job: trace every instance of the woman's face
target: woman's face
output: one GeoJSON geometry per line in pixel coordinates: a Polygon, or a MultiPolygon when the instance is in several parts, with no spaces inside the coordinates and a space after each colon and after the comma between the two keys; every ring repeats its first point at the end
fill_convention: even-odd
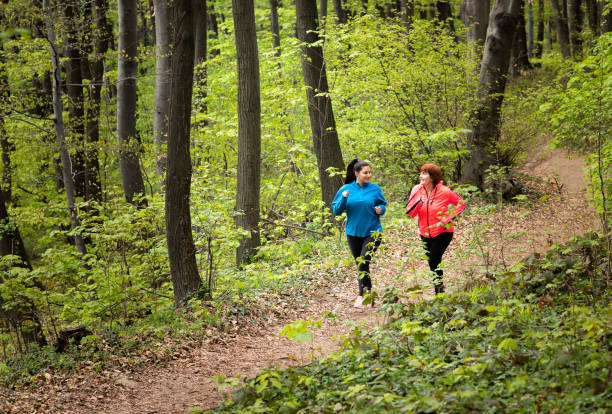
{"type": "Polygon", "coordinates": [[[356,172],[355,171],[356,179],[360,184],[369,183],[371,179],[371,170],[370,166],[364,166],[360,171],[356,172]]]}
{"type": "Polygon", "coordinates": [[[421,171],[420,174],[419,179],[420,177],[420,183],[423,185],[431,186],[432,184],[432,180],[428,172],[426,171],[421,171]]]}

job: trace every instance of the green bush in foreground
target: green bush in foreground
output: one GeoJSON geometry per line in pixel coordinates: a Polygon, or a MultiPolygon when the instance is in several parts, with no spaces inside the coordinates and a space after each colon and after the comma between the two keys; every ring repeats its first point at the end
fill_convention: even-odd
{"type": "Polygon", "coordinates": [[[236,392],[234,401],[225,403],[218,411],[247,413],[268,412],[294,413],[299,412],[374,412],[439,413],[484,412],[606,413],[612,411],[612,390],[610,386],[612,310],[608,290],[609,275],[605,274],[605,245],[593,234],[553,248],[544,258],[532,257],[515,267],[515,272],[506,273],[496,287],[480,287],[471,291],[439,296],[433,300],[404,305],[394,301],[398,293],[388,292],[379,311],[388,314],[389,323],[367,336],[356,328],[343,352],[314,362],[308,366],[264,371],[236,392]]]}

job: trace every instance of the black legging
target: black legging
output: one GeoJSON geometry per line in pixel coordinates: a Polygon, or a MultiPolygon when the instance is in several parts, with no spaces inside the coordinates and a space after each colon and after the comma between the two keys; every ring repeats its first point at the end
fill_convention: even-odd
{"type": "Polygon", "coordinates": [[[425,243],[425,251],[428,257],[429,269],[437,274],[434,277],[434,286],[438,287],[443,286],[443,271],[439,268],[442,258],[442,256],[449,245],[453,237],[453,232],[444,232],[434,237],[428,238],[421,236],[422,241],[425,243]]]}
{"type": "Polygon", "coordinates": [[[347,235],[347,239],[350,250],[357,263],[359,272],[358,276],[359,296],[363,296],[364,288],[370,291],[372,286],[369,270],[369,266],[372,256],[381,243],[382,239],[380,236],[372,237],[373,236],[363,237],[358,237],[347,235]]]}

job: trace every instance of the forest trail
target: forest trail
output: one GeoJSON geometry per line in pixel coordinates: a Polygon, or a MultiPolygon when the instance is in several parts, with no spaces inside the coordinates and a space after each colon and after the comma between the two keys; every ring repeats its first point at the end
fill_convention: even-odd
{"type": "MultiPolygon", "coordinates": [[[[240,332],[224,342],[218,339],[205,341],[199,347],[176,354],[176,358],[164,366],[149,366],[135,372],[126,370],[101,373],[88,372],[66,378],[46,378],[47,382],[36,390],[18,391],[17,402],[13,407],[20,412],[87,413],[186,413],[190,407],[212,408],[222,403],[223,395],[213,379],[218,375],[226,377],[251,376],[265,367],[274,366],[284,367],[307,362],[312,357],[327,354],[339,349],[341,341],[338,335],[350,332],[354,323],[362,323],[371,326],[382,323],[382,317],[372,310],[360,310],[352,307],[356,289],[353,268],[342,270],[347,276],[339,283],[324,282],[306,302],[288,305],[283,320],[260,320],[255,334],[240,332]],[[314,341],[301,345],[278,335],[285,324],[295,319],[310,319],[323,321],[321,329],[313,329],[314,341]],[[334,312],[338,317],[336,323],[322,317],[324,311],[334,312]]],[[[458,221],[455,238],[445,256],[448,291],[473,283],[474,271],[495,263],[509,264],[534,251],[543,252],[554,242],[560,242],[597,226],[596,215],[586,204],[586,187],[581,158],[567,158],[565,151],[540,148],[532,152],[523,169],[528,175],[541,178],[534,185],[550,195],[529,207],[528,214],[523,214],[513,205],[486,217],[465,216],[458,221]],[[469,236],[488,219],[493,225],[483,235],[484,247],[490,250],[488,260],[472,255],[467,259],[463,252],[469,249],[469,236]]],[[[413,269],[426,268],[425,260],[408,262],[405,253],[406,246],[418,240],[414,223],[407,220],[403,229],[387,231],[384,250],[372,266],[374,289],[379,292],[390,283],[404,288],[418,284],[428,288],[427,296],[431,296],[430,281],[417,277],[413,269]]]]}

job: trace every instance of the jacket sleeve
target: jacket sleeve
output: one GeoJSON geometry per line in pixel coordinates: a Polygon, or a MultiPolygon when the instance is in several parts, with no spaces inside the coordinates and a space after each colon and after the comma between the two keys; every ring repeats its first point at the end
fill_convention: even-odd
{"type": "Polygon", "coordinates": [[[335,196],[331,206],[332,206],[332,210],[333,214],[337,216],[342,214],[345,211],[347,199],[348,198],[343,196],[342,192],[346,190],[344,186],[340,188],[340,189],[335,196]]]}
{"type": "Polygon", "coordinates": [[[449,206],[447,214],[442,218],[441,222],[445,225],[449,223],[465,209],[466,205],[462,202],[462,198],[455,193],[449,189],[447,199],[448,197],[448,206],[449,206]],[[452,208],[450,207],[452,204],[452,208]]]}
{"type": "Polygon", "coordinates": [[[422,206],[421,196],[421,192],[422,186],[417,184],[412,190],[406,208],[405,213],[413,218],[417,216],[422,206]]]}
{"type": "Polygon", "coordinates": [[[379,186],[376,196],[375,202],[375,206],[381,207],[381,211],[380,216],[384,215],[386,211],[386,205],[387,203],[382,192],[382,188],[381,190],[379,186]]]}

